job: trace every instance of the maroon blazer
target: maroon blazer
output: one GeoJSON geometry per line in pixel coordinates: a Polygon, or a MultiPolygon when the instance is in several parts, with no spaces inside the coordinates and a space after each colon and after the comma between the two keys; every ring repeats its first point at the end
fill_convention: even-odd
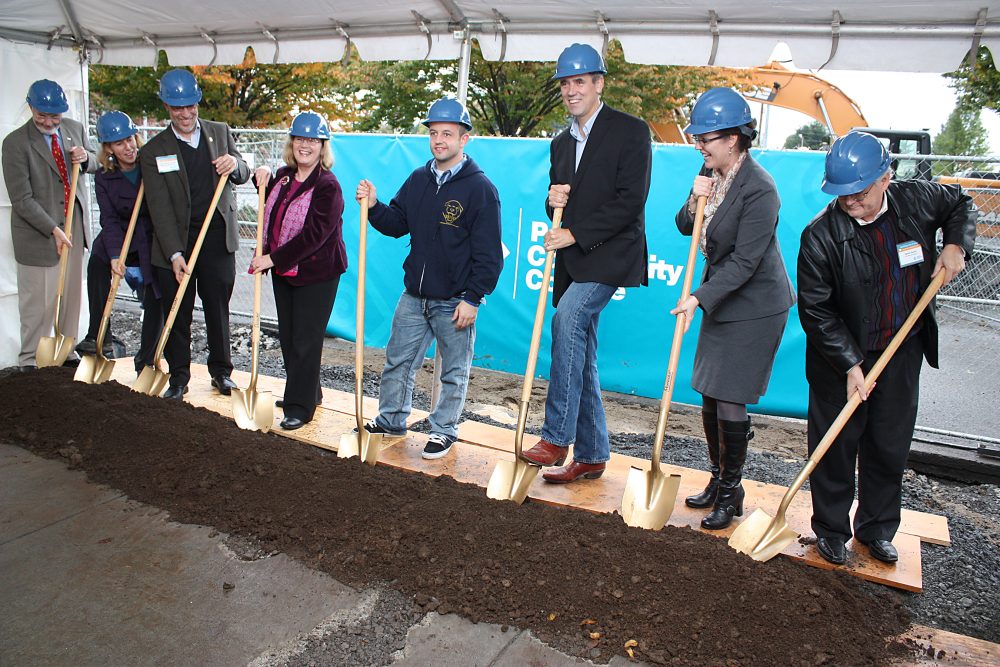
{"type": "MultiPolygon", "coordinates": [[[[347,268],[347,257],[342,235],[344,201],[341,188],[338,181],[331,171],[318,165],[298,190],[293,200],[313,189],[312,201],[301,232],[277,248],[270,248],[270,238],[264,238],[264,254],[269,254],[278,272],[285,272],[298,264],[298,275],[285,277],[290,284],[299,286],[317,283],[332,279],[344,273],[347,268]]],[[[268,198],[275,187],[281,188],[280,197],[285,195],[296,170],[287,166],[279,169],[269,182],[266,192],[268,198]]],[[[278,206],[271,211],[270,227],[274,225],[278,206]]]]}

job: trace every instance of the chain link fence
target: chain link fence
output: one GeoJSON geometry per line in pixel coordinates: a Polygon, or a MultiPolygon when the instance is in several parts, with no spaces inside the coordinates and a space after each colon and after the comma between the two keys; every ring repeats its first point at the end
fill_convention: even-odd
{"type": "MultiPolygon", "coordinates": [[[[896,155],[895,167],[899,178],[932,177],[942,182],[960,183],[971,195],[979,213],[975,250],[963,273],[943,289],[938,299],[942,369],[924,374],[919,423],[932,431],[945,431],[991,439],[1000,434],[1000,370],[1000,160],[964,157],[896,155]]],[[[246,270],[255,252],[257,193],[249,183],[236,188],[240,229],[240,246],[236,256],[237,278],[230,309],[233,316],[249,318],[252,312],[253,280],[246,270]]],[[[288,132],[281,130],[233,129],[238,148],[252,169],[263,164],[275,167],[280,163],[288,132]]],[[[277,324],[269,275],[263,278],[261,322],[277,324]]],[[[144,140],[163,128],[143,126],[140,130],[144,140]]],[[[94,198],[91,224],[95,233],[100,222],[94,198]]],[[[129,298],[132,293],[123,284],[122,296],[129,298]]]]}

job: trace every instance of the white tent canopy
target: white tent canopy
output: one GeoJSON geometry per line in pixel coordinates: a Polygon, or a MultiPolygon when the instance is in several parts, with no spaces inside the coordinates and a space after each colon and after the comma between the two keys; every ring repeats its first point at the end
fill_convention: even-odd
{"type": "Polygon", "coordinates": [[[166,50],[171,65],[237,64],[250,45],[261,62],[312,62],[341,60],[349,41],[366,60],[459,59],[466,37],[476,39],[488,60],[555,60],[560,50],[573,41],[589,43],[599,48],[609,39],[620,39],[628,61],[649,64],[752,66],[764,63],[778,41],[788,44],[797,67],[941,73],[956,69],[969,49],[980,43],[992,47],[1000,42],[1000,3],[996,0],[839,0],[835,3],[800,0],[714,0],[707,2],[692,0],[425,0],[391,1],[295,0],[291,2],[244,0],[3,0],[0,38],[60,45],[85,45],[93,62],[122,65],[152,65],[158,49],[166,50]]]}

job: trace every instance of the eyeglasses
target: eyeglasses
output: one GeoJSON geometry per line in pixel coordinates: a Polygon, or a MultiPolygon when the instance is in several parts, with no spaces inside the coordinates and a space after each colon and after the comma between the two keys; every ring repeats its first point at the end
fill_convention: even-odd
{"type": "Polygon", "coordinates": [[[872,183],[869,187],[862,191],[857,193],[844,195],[840,195],[839,198],[846,201],[854,201],[859,202],[864,200],[876,185],[878,181],[872,183]]]}
{"type": "Polygon", "coordinates": [[[313,145],[321,143],[322,141],[321,139],[308,137],[294,136],[292,139],[293,142],[296,142],[309,145],[313,145]]]}
{"type": "Polygon", "coordinates": [[[722,139],[726,137],[732,135],[718,135],[714,137],[704,138],[706,137],[696,136],[692,137],[692,141],[693,145],[698,146],[702,146],[717,140],[722,139]]]}

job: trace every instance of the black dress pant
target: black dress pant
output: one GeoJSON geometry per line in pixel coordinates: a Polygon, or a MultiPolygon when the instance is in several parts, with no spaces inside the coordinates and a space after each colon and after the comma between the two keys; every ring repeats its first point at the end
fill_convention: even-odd
{"type": "MultiPolygon", "coordinates": [[[[876,382],[866,401],[862,402],[811,475],[810,480],[813,507],[812,528],[817,537],[839,537],[850,540],[852,529],[849,514],[855,491],[855,464],[858,470],[857,481],[858,508],[853,523],[853,536],[864,544],[875,539],[892,540],[900,523],[902,481],[916,419],[919,389],[919,377],[923,358],[921,337],[914,335],[901,346],[876,382]]],[[[822,399],[810,388],[808,411],[808,447],[811,455],[847,401],[832,403],[822,399]]],[[[870,352],[861,364],[866,375],[878,359],[880,353],[870,352]]],[[[843,390],[846,396],[846,375],[843,390]]]]}
{"type": "Polygon", "coordinates": [[[162,331],[164,316],[160,299],[156,297],[152,284],[143,288],[142,303],[143,310],[141,331],[140,346],[134,357],[135,371],[139,374],[144,367],[152,365],[156,346],[162,331]]]}
{"type": "MultiPolygon", "coordinates": [[[[190,380],[191,346],[191,327],[196,291],[203,304],[208,342],[208,369],[211,376],[230,376],[232,371],[229,317],[229,303],[235,283],[235,253],[229,253],[226,244],[224,225],[212,226],[207,234],[166,344],[164,355],[169,365],[170,378],[169,383],[172,387],[185,387],[190,380]]],[[[180,285],[170,269],[155,268],[161,291],[161,305],[165,322],[180,285]]],[[[189,258],[196,239],[192,238],[185,257],[189,258]]]]}
{"type": "MultiPolygon", "coordinates": [[[[111,271],[110,264],[98,258],[95,254],[91,253],[87,266],[87,286],[89,313],[89,326],[86,336],[96,340],[110,288],[111,282],[111,271]]],[[[111,324],[109,321],[108,330],[105,336],[105,341],[109,343],[112,339],[111,324]]]]}
{"type": "Polygon", "coordinates": [[[287,279],[272,273],[272,282],[278,321],[279,338],[286,372],[286,381],[283,399],[285,416],[308,421],[312,419],[316,405],[322,401],[320,370],[324,337],[335,300],[340,278],[302,286],[291,285],[287,279]]]}

